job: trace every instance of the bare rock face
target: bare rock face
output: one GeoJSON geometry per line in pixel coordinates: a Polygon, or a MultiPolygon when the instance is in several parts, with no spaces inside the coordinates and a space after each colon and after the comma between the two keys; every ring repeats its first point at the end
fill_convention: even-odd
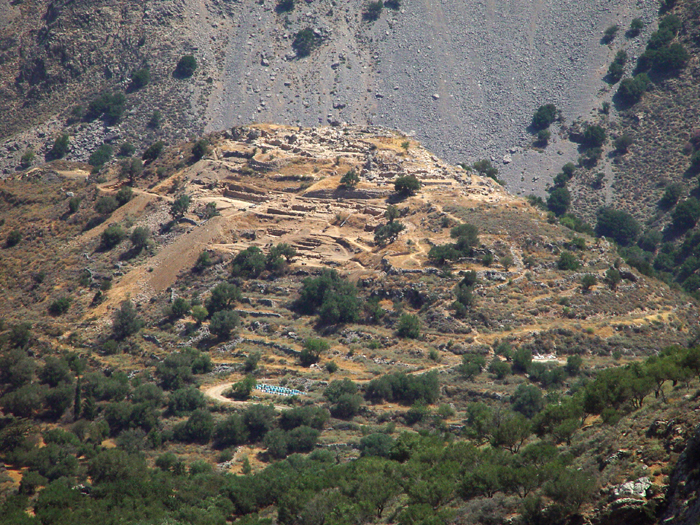
{"type": "Polygon", "coordinates": [[[636,480],[627,482],[612,488],[612,493],[615,498],[631,497],[636,498],[646,498],[647,489],[651,486],[651,480],[647,477],[643,477],[636,480]]]}

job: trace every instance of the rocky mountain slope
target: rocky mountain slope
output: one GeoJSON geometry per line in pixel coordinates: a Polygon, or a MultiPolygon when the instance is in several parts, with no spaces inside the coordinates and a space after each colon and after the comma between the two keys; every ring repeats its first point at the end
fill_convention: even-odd
{"type": "Polygon", "coordinates": [[[586,116],[611,95],[602,78],[619,45],[636,54],[655,25],[655,2],[588,2],[582,7],[555,2],[519,3],[504,7],[487,2],[448,4],[405,1],[395,9],[385,8],[376,21],[366,20],[366,3],[356,0],[339,5],[327,1],[297,2],[290,12],[281,12],[273,2],[170,1],[146,3],[101,2],[97,10],[91,3],[32,0],[14,5],[4,0],[3,62],[0,68],[4,96],[2,136],[12,141],[5,148],[4,170],[13,169],[28,146],[41,153],[65,124],[70,107],[87,102],[101,89],[126,89],[133,72],[147,65],[151,68],[152,84],[128,96],[128,115],[116,129],[71,128],[77,148],[72,157],[82,160],[103,141],[129,140],[144,147],[159,137],[175,137],[259,121],[308,125],[342,122],[353,124],[377,124],[410,132],[451,163],[491,158],[502,166],[501,175],[512,192],[539,193],[564,162],[576,159],[575,145],[557,136],[545,152],[531,150],[532,137],[527,129],[535,109],[546,102],[558,105],[567,121],[586,116]],[[620,38],[610,46],[601,44],[602,31],[611,24],[628,27],[631,19],[641,17],[646,25],[639,38],[620,38]],[[193,81],[178,81],[170,76],[179,57],[192,52],[202,64],[193,81]],[[292,45],[296,35],[307,28],[313,32],[314,48],[309,57],[299,56],[292,45]],[[149,130],[147,124],[154,109],[163,113],[163,131],[149,130]]]}

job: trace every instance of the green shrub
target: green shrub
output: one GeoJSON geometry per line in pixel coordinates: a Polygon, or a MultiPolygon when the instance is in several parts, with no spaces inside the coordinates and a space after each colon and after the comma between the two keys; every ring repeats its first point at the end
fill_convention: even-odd
{"type": "Polygon", "coordinates": [[[536,130],[543,130],[549,127],[557,119],[557,107],[553,104],[545,104],[547,105],[540,106],[533,116],[532,123],[532,127],[536,130]]]}
{"type": "Polygon", "coordinates": [[[486,362],[483,356],[476,354],[464,354],[462,357],[462,362],[457,368],[458,373],[466,379],[471,380],[482,372],[485,367],[486,362]]]}
{"type": "Polygon", "coordinates": [[[277,4],[275,9],[277,13],[285,13],[293,11],[295,4],[295,0],[277,0],[277,4]]]}
{"type": "Polygon", "coordinates": [[[141,68],[132,74],[129,88],[131,91],[135,91],[144,87],[149,84],[150,80],[150,70],[147,68],[141,68]]]}
{"type": "Polygon", "coordinates": [[[358,184],[360,180],[359,176],[354,168],[344,174],[340,180],[340,184],[347,187],[354,187],[358,184]]]}
{"type": "Polygon", "coordinates": [[[69,201],[69,211],[70,213],[74,213],[78,211],[80,204],[82,199],[80,197],[76,196],[75,197],[71,197],[69,201]]]}
{"type": "Polygon", "coordinates": [[[135,158],[127,159],[121,162],[120,178],[128,178],[131,185],[135,184],[137,179],[142,175],[144,168],[142,160],[138,158],[134,157],[135,158]]]}
{"type": "Polygon", "coordinates": [[[637,238],[640,232],[640,227],[636,220],[626,212],[609,208],[604,208],[598,211],[597,219],[596,232],[599,236],[604,236],[612,238],[619,244],[623,246],[627,246],[633,244],[637,238]]]}
{"type": "Polygon", "coordinates": [[[107,227],[103,232],[101,236],[101,245],[102,249],[109,250],[113,248],[122,242],[126,237],[126,233],[121,226],[117,224],[114,224],[107,227]]]}
{"type": "Polygon", "coordinates": [[[619,30],[619,26],[617,25],[612,25],[605,29],[603,38],[603,42],[607,44],[613,41],[619,30]]]}
{"type": "Polygon", "coordinates": [[[374,237],[374,241],[377,245],[382,246],[394,242],[398,236],[405,228],[403,224],[397,221],[394,221],[381,225],[375,230],[374,237]]]}
{"type": "Polygon", "coordinates": [[[194,271],[201,272],[205,269],[209,267],[213,264],[211,257],[207,250],[201,252],[193,268],[194,271]]]}
{"type": "Polygon", "coordinates": [[[321,38],[317,36],[313,29],[308,27],[297,32],[291,46],[295,51],[298,57],[301,58],[309,56],[321,43],[321,38]]]}
{"type": "Polygon", "coordinates": [[[124,157],[129,157],[133,155],[136,151],[136,147],[132,144],[128,142],[125,142],[121,144],[118,155],[124,157]]]}
{"type": "Polygon", "coordinates": [[[194,145],[192,149],[192,157],[194,161],[198,161],[203,157],[209,152],[209,145],[208,141],[204,139],[199,139],[194,145]]]}
{"type": "Polygon", "coordinates": [[[107,144],[103,144],[95,151],[91,154],[88,160],[88,164],[96,168],[100,168],[111,159],[113,150],[111,146],[107,144]]]}
{"type": "Polygon", "coordinates": [[[659,201],[659,206],[663,209],[672,209],[683,195],[685,191],[685,186],[680,183],[673,183],[666,188],[663,195],[659,201]]]}
{"type": "Polygon", "coordinates": [[[572,253],[567,251],[563,251],[560,255],[557,265],[560,270],[575,270],[580,267],[580,263],[576,257],[572,253]]]}
{"type": "Polygon", "coordinates": [[[598,148],[603,146],[607,140],[607,136],[605,130],[601,126],[597,125],[588,125],[585,130],[583,134],[583,145],[590,148],[598,148]]]}
{"type": "Polygon", "coordinates": [[[548,144],[551,137],[551,132],[546,129],[542,129],[544,130],[539,130],[536,136],[536,143],[541,146],[546,147],[548,144]]]}
{"type": "Polygon", "coordinates": [[[159,129],[162,124],[162,114],[160,110],[154,110],[148,122],[147,123],[147,127],[151,129],[159,129]]]}
{"type": "Polygon", "coordinates": [[[119,207],[119,203],[116,198],[109,196],[103,196],[98,199],[95,205],[95,211],[102,215],[108,215],[112,213],[119,207]]]}
{"type": "Polygon", "coordinates": [[[493,374],[496,379],[503,379],[507,376],[511,374],[511,366],[506,362],[499,359],[493,359],[488,369],[489,373],[493,374]]]}
{"type": "Polygon", "coordinates": [[[22,239],[22,235],[20,231],[18,230],[12,230],[8,235],[6,239],[6,246],[9,247],[13,247],[20,243],[22,239]]]}
{"type": "Polygon", "coordinates": [[[433,371],[418,375],[407,374],[399,372],[385,375],[370,381],[365,390],[365,398],[373,402],[398,402],[408,406],[416,403],[429,404],[435,403],[439,397],[440,389],[437,373],[433,371]]]}
{"type": "Polygon", "coordinates": [[[130,236],[130,240],[135,250],[140,251],[144,249],[147,246],[150,239],[151,231],[146,227],[136,227],[132,232],[130,236]]]}
{"type": "Polygon", "coordinates": [[[153,161],[157,159],[160,155],[164,148],[164,141],[157,141],[149,146],[142,155],[142,159],[146,161],[153,161]]]}
{"type": "Polygon", "coordinates": [[[111,125],[118,123],[121,119],[125,110],[126,98],[124,93],[109,93],[105,92],[98,96],[90,102],[84,118],[88,121],[92,121],[98,118],[102,118],[107,123],[111,125]]]}
{"type": "Polygon", "coordinates": [[[570,193],[566,187],[557,187],[552,190],[547,200],[547,207],[558,216],[564,215],[568,210],[571,200],[570,193]]]}
{"type": "Polygon", "coordinates": [[[185,55],[179,60],[175,70],[175,76],[181,78],[187,78],[191,77],[194,73],[197,67],[197,62],[194,56],[190,55],[185,55]]]}
{"type": "Polygon", "coordinates": [[[672,213],[672,225],[675,230],[680,231],[684,231],[693,227],[694,227],[700,217],[700,201],[693,197],[689,197],[688,199],[678,204],[672,213]]]}
{"type": "Polygon", "coordinates": [[[116,311],[113,318],[112,332],[115,339],[119,341],[124,339],[136,333],[144,326],[144,322],[139,318],[135,306],[131,301],[127,300],[122,302],[119,310],[116,311]]]}
{"type": "Polygon", "coordinates": [[[70,139],[69,135],[64,133],[60,135],[56,138],[52,147],[48,154],[51,158],[58,159],[62,158],[68,153],[69,147],[69,143],[70,139]]]}
{"type": "Polygon", "coordinates": [[[650,85],[650,79],[645,73],[641,73],[631,78],[625,79],[621,82],[617,93],[621,100],[629,104],[634,104],[639,101],[650,85]]]}
{"type": "Polygon", "coordinates": [[[618,270],[614,268],[610,268],[606,271],[605,278],[606,283],[612,290],[616,289],[621,280],[621,276],[618,270]]]}
{"type": "Polygon", "coordinates": [[[266,269],[266,259],[262,251],[257,246],[251,246],[237,254],[232,262],[231,270],[231,274],[236,277],[256,278],[266,269]]]}
{"type": "Polygon", "coordinates": [[[542,394],[539,388],[533,385],[519,384],[510,399],[511,405],[513,410],[523,415],[529,419],[531,419],[544,408],[544,402],[542,394]]]}
{"type": "Polygon", "coordinates": [[[318,362],[322,353],[330,349],[330,345],[325,339],[312,338],[305,340],[303,349],[300,355],[300,361],[302,365],[307,367],[318,362]]]}
{"type": "Polygon", "coordinates": [[[303,282],[299,298],[295,301],[294,306],[300,313],[310,315],[318,312],[320,324],[331,324],[357,322],[359,318],[359,302],[357,298],[357,291],[354,285],[342,277],[334,270],[324,270],[318,278],[306,278],[303,282]]]}
{"type": "Polygon", "coordinates": [[[394,187],[396,192],[402,195],[413,195],[420,190],[421,184],[419,180],[413,175],[408,175],[406,176],[398,176],[394,184],[394,187]]]}
{"type": "Polygon", "coordinates": [[[379,18],[384,7],[384,4],[382,0],[377,0],[375,1],[370,1],[365,7],[363,11],[363,19],[370,21],[375,21],[379,18]]]}
{"type": "Polygon", "coordinates": [[[240,323],[240,319],[237,313],[236,313],[231,310],[221,310],[213,314],[210,322],[209,329],[211,333],[221,340],[228,339],[231,333],[240,323]]]}
{"type": "Polygon", "coordinates": [[[131,187],[127,186],[122,186],[115,196],[117,202],[121,207],[125,204],[130,201],[133,196],[133,191],[131,187]]]}
{"type": "Polygon", "coordinates": [[[51,303],[48,309],[50,314],[54,316],[58,316],[63,314],[67,312],[73,300],[69,297],[65,296],[56,300],[51,303]]]}
{"type": "Polygon", "coordinates": [[[630,28],[628,31],[628,35],[631,37],[635,37],[639,35],[645,26],[644,22],[640,18],[636,18],[631,21],[630,28]]]}
{"type": "Polygon", "coordinates": [[[618,152],[623,154],[626,153],[633,142],[632,138],[626,133],[624,133],[616,138],[613,143],[614,146],[617,151],[618,152]]]}
{"type": "Polygon", "coordinates": [[[220,283],[212,289],[210,298],[206,301],[206,307],[210,314],[213,314],[220,311],[231,309],[235,304],[241,300],[241,293],[239,288],[234,285],[227,283],[220,283]]]}
{"type": "Polygon", "coordinates": [[[490,178],[497,182],[500,182],[497,178],[498,173],[498,169],[493,166],[490,160],[484,159],[475,162],[471,167],[473,169],[480,175],[490,178]]]}
{"type": "Polygon", "coordinates": [[[21,165],[24,169],[30,167],[36,158],[35,152],[31,149],[27,149],[22,156],[20,160],[21,165]]]}
{"type": "Polygon", "coordinates": [[[420,320],[416,315],[404,314],[400,318],[397,327],[397,335],[402,338],[416,339],[420,337],[420,320]]]}
{"type": "Polygon", "coordinates": [[[214,424],[213,419],[209,411],[200,409],[192,413],[186,422],[178,424],[174,427],[174,437],[177,441],[188,442],[194,442],[202,444],[207,443],[210,439],[214,430],[214,424]]]}
{"type": "Polygon", "coordinates": [[[582,277],[581,282],[581,287],[584,292],[588,291],[597,284],[597,278],[591,274],[587,274],[582,277]]]}

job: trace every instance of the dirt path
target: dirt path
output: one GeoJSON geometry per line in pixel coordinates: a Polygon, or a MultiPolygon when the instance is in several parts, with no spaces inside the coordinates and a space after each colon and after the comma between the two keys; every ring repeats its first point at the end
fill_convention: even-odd
{"type": "MultiPolygon", "coordinates": [[[[225,382],[204,388],[202,391],[204,395],[218,402],[229,405],[244,408],[252,404],[260,404],[262,401],[240,401],[229,399],[222,394],[236,382],[225,382]]],[[[273,405],[276,410],[288,410],[293,407],[286,405],[280,405],[277,404],[273,405]]]]}

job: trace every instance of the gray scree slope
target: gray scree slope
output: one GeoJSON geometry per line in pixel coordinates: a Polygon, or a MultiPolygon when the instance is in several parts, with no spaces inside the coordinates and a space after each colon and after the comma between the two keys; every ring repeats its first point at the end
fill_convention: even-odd
{"type": "Polygon", "coordinates": [[[433,152],[452,162],[470,162],[484,157],[495,160],[511,191],[522,193],[539,192],[565,162],[576,159],[575,146],[556,137],[544,154],[528,149],[533,137],[526,131],[536,107],[551,102],[561,109],[567,122],[587,115],[612,93],[602,79],[617,49],[626,48],[633,57],[653,27],[657,3],[653,0],[591,0],[575,2],[567,0],[462,0],[403,0],[400,11],[385,9],[376,23],[361,20],[364,2],[318,0],[297,2],[297,8],[288,15],[276,14],[273,1],[260,5],[252,0],[234,3],[224,69],[216,80],[206,113],[208,131],[256,121],[306,125],[334,122],[371,123],[411,132],[433,152]],[[323,44],[307,58],[296,58],[291,45],[295,32],[309,26],[324,38],[323,44]],[[634,17],[641,17],[649,27],[634,41],[626,40],[623,33],[634,17]],[[611,47],[600,43],[603,29],[617,23],[621,29],[611,47]]]}

